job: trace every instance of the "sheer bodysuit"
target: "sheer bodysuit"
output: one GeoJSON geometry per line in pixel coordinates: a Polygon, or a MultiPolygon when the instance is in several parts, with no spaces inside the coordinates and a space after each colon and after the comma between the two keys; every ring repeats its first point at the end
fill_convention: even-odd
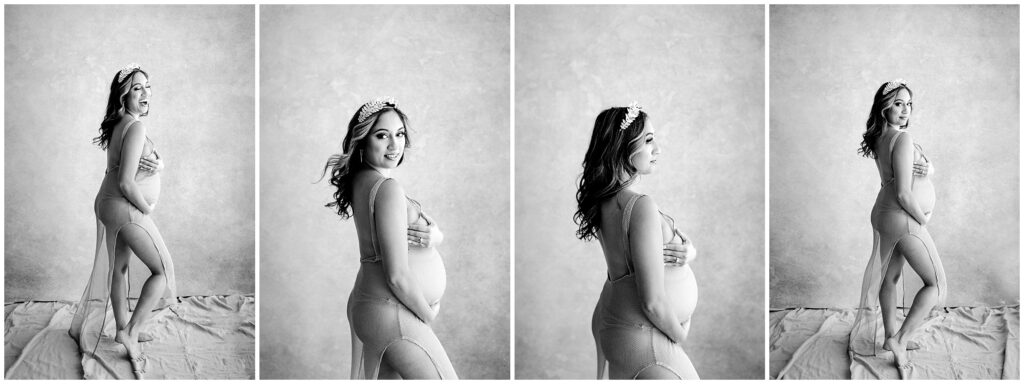
{"type": "MultiPolygon", "coordinates": [[[[597,346],[598,358],[598,380],[603,378],[607,362],[609,379],[634,379],[647,369],[664,369],[681,379],[699,379],[697,372],[680,344],[675,344],[648,319],[642,308],[642,303],[633,268],[633,256],[629,250],[629,224],[632,210],[638,199],[645,195],[636,194],[631,197],[622,210],[622,240],[625,251],[623,255],[627,271],[625,275],[613,278],[610,271],[593,316],[592,328],[597,346]]],[[[679,266],[665,265],[665,291],[677,318],[683,323],[686,328],[697,303],[697,285],[690,265],[679,266]]],[[[662,236],[665,244],[672,243],[681,244],[683,237],[669,216],[662,213],[662,236]]],[[[599,238],[603,243],[609,241],[599,232],[599,238]]]]}
{"type": "MultiPolygon", "coordinates": [[[[880,176],[883,181],[871,213],[871,222],[873,230],[873,245],[872,254],[864,275],[860,303],[850,339],[850,352],[861,355],[874,355],[883,352],[882,345],[885,339],[884,328],[881,323],[879,305],[879,296],[880,288],[898,244],[909,241],[915,242],[926,251],[933,268],[934,278],[937,284],[940,306],[946,295],[946,277],[937,251],[932,238],[926,227],[921,225],[905,211],[899,202],[895,185],[895,174],[892,163],[893,153],[896,144],[901,138],[909,140],[909,135],[904,136],[902,131],[898,131],[890,137],[887,154],[876,151],[876,163],[880,176]]],[[[912,194],[922,210],[930,216],[935,203],[935,190],[928,176],[914,175],[912,179],[912,194]]],[[[926,159],[920,146],[914,144],[914,162],[926,159]]],[[[910,276],[917,276],[912,272],[903,271],[901,281],[910,276]]],[[[896,294],[906,302],[905,292],[901,292],[896,294]]]]}
{"type": "MultiPolygon", "coordinates": [[[[361,267],[348,302],[347,313],[352,335],[352,379],[377,379],[384,354],[388,348],[398,343],[406,342],[416,346],[428,356],[441,379],[459,379],[446,352],[430,326],[422,321],[398,299],[387,285],[387,277],[384,272],[375,221],[374,204],[377,191],[388,178],[380,177],[370,190],[368,208],[371,250],[361,248],[361,267]]],[[[426,300],[433,307],[439,304],[445,290],[446,280],[445,270],[439,253],[432,247],[408,246],[409,269],[415,277],[426,300]]],[[[409,224],[426,224],[421,207],[416,201],[407,197],[407,215],[409,224]]]]}
{"type": "MultiPolygon", "coordinates": [[[[94,203],[94,210],[97,220],[97,244],[95,252],[94,264],[88,284],[75,312],[69,333],[78,343],[84,357],[94,353],[101,339],[106,338],[111,342],[116,330],[115,322],[107,319],[113,317],[109,300],[118,235],[122,229],[132,226],[139,228],[149,236],[151,244],[159,255],[166,281],[164,291],[154,310],[162,309],[177,303],[175,276],[172,260],[162,237],[150,215],[144,214],[124,196],[119,185],[119,176],[124,135],[137,120],[133,120],[114,129],[113,136],[120,139],[111,143],[107,150],[107,170],[94,203]]],[[[161,189],[160,173],[140,172],[136,173],[135,182],[148,203],[156,203],[161,189]]],[[[141,158],[159,158],[153,142],[147,136],[141,158]]],[[[132,280],[129,272],[125,275],[128,282],[132,280]]],[[[130,291],[129,284],[124,284],[125,289],[130,291]]],[[[131,297],[128,291],[125,297],[131,297]]]]}

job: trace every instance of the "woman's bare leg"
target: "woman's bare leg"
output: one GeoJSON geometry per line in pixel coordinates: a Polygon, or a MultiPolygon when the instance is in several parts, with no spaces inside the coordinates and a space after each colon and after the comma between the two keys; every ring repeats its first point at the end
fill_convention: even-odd
{"type": "Polygon", "coordinates": [[[395,371],[401,378],[409,380],[438,380],[442,378],[430,357],[421,347],[407,340],[400,340],[389,346],[384,354],[380,376],[385,374],[385,366],[395,371]]]}
{"type": "Polygon", "coordinates": [[[896,312],[898,308],[898,284],[902,276],[902,271],[905,261],[903,255],[898,252],[894,251],[891,257],[881,284],[879,295],[879,301],[883,323],[885,337],[890,338],[898,330],[898,326],[896,312]]]}
{"type": "Polygon", "coordinates": [[[924,286],[919,290],[903,323],[898,332],[886,339],[885,346],[894,352],[895,361],[902,379],[907,379],[907,371],[909,362],[906,350],[909,337],[920,327],[925,317],[937,304],[940,296],[939,287],[944,284],[943,278],[937,271],[941,270],[941,266],[935,266],[938,261],[937,255],[933,255],[934,249],[928,233],[910,236],[897,244],[897,252],[901,253],[911,267],[922,279],[924,286]]]}
{"type": "Polygon", "coordinates": [[[151,274],[144,284],[136,307],[126,325],[123,334],[119,335],[132,358],[137,357],[141,352],[138,348],[138,335],[146,321],[152,317],[152,311],[161,297],[165,289],[165,281],[163,265],[160,259],[160,255],[149,233],[140,226],[130,224],[121,229],[118,238],[118,248],[127,247],[147,266],[151,274]]]}
{"type": "Polygon", "coordinates": [[[899,331],[894,335],[899,343],[904,344],[909,336],[920,327],[925,318],[938,303],[940,280],[935,263],[940,262],[931,254],[933,247],[929,247],[924,243],[931,240],[929,234],[922,234],[926,239],[911,237],[901,242],[898,246],[911,267],[920,277],[924,284],[915,297],[912,305],[899,331]]]}
{"type": "Polygon", "coordinates": [[[118,241],[115,250],[115,254],[110,292],[110,298],[117,330],[124,329],[127,325],[129,319],[128,310],[128,300],[127,271],[129,262],[132,255],[131,249],[124,243],[118,241]]]}

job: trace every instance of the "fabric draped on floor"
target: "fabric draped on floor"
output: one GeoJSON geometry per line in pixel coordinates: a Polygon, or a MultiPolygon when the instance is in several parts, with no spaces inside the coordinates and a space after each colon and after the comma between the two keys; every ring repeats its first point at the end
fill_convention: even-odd
{"type": "MultiPolygon", "coordinates": [[[[921,349],[909,351],[908,355],[914,366],[910,372],[910,379],[1019,379],[1019,305],[1002,307],[950,307],[927,319],[914,340],[921,344],[921,349]]],[[[773,311],[770,316],[770,377],[776,379],[899,379],[891,351],[872,356],[863,356],[849,353],[849,340],[856,313],[854,309],[798,309],[773,311]]]]}
{"type": "MultiPolygon", "coordinates": [[[[143,353],[149,357],[146,379],[255,379],[255,300],[253,296],[230,295],[182,297],[180,304],[156,312],[144,331],[154,336],[153,342],[140,343],[143,353]]],[[[104,332],[95,353],[83,355],[68,333],[74,311],[74,304],[69,302],[24,302],[5,305],[5,379],[130,379],[134,378],[124,347],[113,340],[113,332],[104,332]]]]}

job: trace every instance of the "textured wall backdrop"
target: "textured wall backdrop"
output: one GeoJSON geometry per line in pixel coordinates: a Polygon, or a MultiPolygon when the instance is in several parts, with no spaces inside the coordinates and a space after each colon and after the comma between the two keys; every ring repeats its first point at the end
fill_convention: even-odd
{"type": "Polygon", "coordinates": [[[702,378],[760,379],[764,377],[764,16],[763,5],[744,6],[517,6],[516,18],[516,377],[531,379],[563,378],[593,379],[596,357],[590,326],[591,315],[607,274],[599,243],[578,241],[574,236],[575,184],[597,114],[603,109],[639,100],[649,113],[662,147],[658,173],[644,179],[640,184],[694,241],[700,256],[692,265],[700,291],[700,301],[692,321],[691,342],[686,348],[702,378]]]}
{"type": "Polygon", "coordinates": [[[359,265],[354,225],[323,207],[334,191],[325,181],[314,185],[328,156],[339,151],[350,117],[362,103],[377,96],[392,95],[409,118],[413,145],[405,162],[393,174],[444,230],[445,242],[440,246],[449,276],[445,302],[435,328],[461,378],[495,379],[509,378],[510,274],[509,205],[509,6],[261,6],[261,325],[261,378],[348,378],[350,370],[350,337],[345,308],[359,265]]]}
{"type": "Polygon", "coordinates": [[[937,198],[934,217],[929,226],[949,279],[948,305],[997,305],[1019,302],[1019,36],[1018,6],[771,6],[770,129],[770,306],[853,307],[857,303],[862,276],[871,251],[872,233],[869,215],[881,182],[873,161],[856,154],[875,92],[882,83],[899,77],[907,80],[915,96],[910,130],[938,170],[933,177],[937,198]]]}
{"type": "Polygon", "coordinates": [[[6,5],[5,10],[5,194],[5,302],[17,300],[80,300],[94,258],[96,227],[93,202],[104,174],[106,154],[91,143],[103,117],[111,80],[121,67],[133,61],[149,72],[153,93],[152,111],[146,121],[149,134],[166,160],[160,203],[154,215],[175,263],[179,295],[254,293],[255,225],[254,181],[254,6],[40,6],[6,5]]]}

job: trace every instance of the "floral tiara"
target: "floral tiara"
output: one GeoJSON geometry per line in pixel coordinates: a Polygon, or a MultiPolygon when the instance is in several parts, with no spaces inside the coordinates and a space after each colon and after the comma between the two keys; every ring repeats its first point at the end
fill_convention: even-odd
{"type": "Polygon", "coordinates": [[[627,108],[627,113],[624,119],[620,125],[620,130],[624,130],[630,126],[639,114],[643,107],[639,105],[637,101],[632,101],[627,108]]]}
{"type": "Polygon", "coordinates": [[[895,89],[897,89],[902,86],[906,86],[905,80],[901,79],[897,79],[892,81],[887,82],[884,88],[882,93],[883,95],[887,94],[895,89]]]}
{"type": "Polygon", "coordinates": [[[368,117],[388,106],[396,107],[396,103],[393,97],[388,96],[386,97],[379,97],[370,102],[367,103],[362,106],[359,112],[358,121],[360,123],[364,122],[368,117]]]}
{"type": "Polygon", "coordinates": [[[123,82],[126,77],[134,71],[141,69],[139,65],[135,63],[130,63],[121,69],[118,76],[118,83],[123,82]]]}

